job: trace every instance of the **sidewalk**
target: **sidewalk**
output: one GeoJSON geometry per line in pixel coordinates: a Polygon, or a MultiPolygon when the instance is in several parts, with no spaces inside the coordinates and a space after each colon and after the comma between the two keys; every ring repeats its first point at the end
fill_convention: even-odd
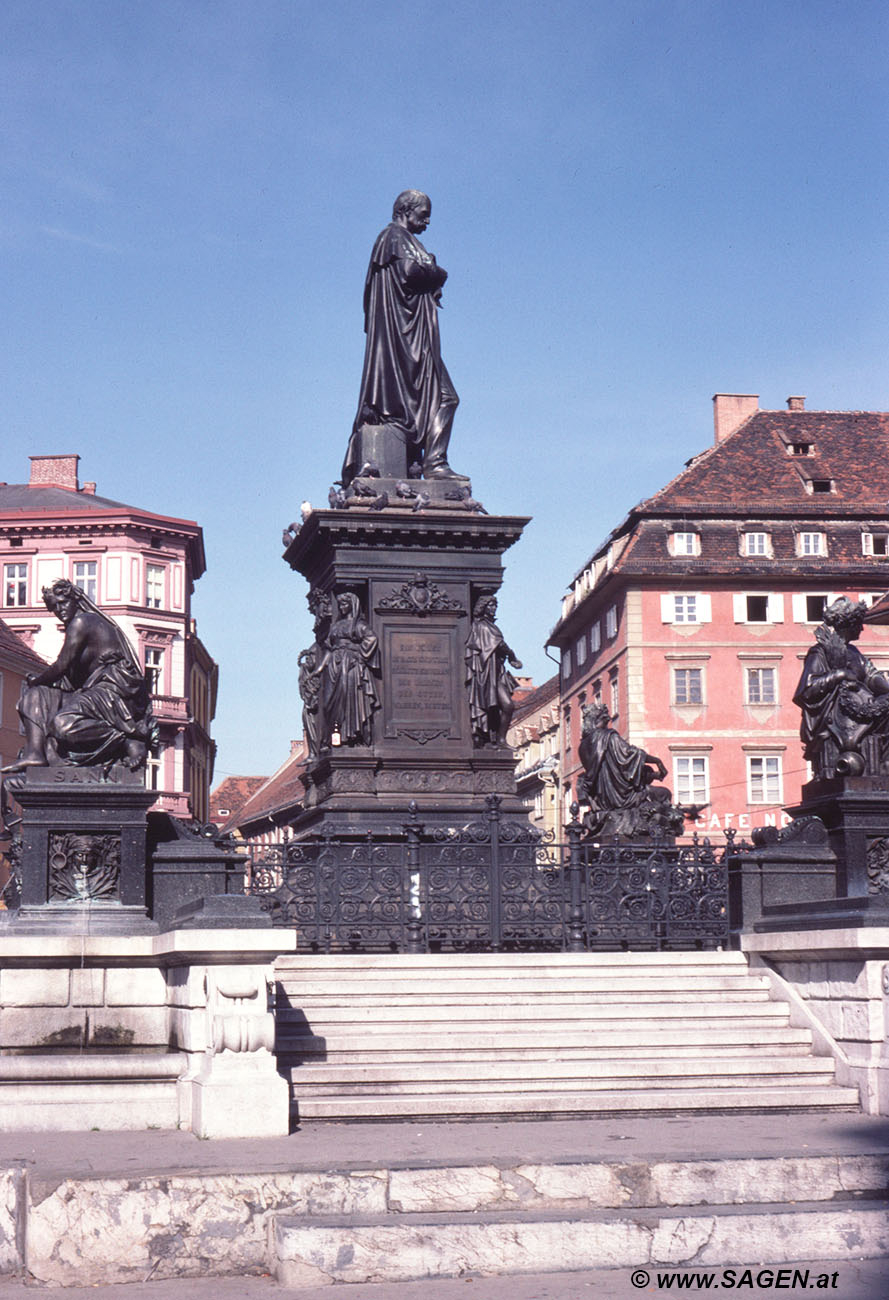
{"type": "Polygon", "coordinates": [[[49,1185],[71,1176],[137,1176],[180,1172],[287,1171],[449,1165],[526,1161],[567,1162],[577,1158],[617,1159],[751,1157],[876,1153],[889,1151],[889,1118],[846,1113],[816,1114],[714,1115],[676,1118],[646,1117],[487,1123],[309,1123],[285,1139],[200,1140],[190,1133],[165,1131],[38,1133],[0,1134],[0,1168],[24,1164],[33,1177],[49,1185]]]}
{"type": "MultiPolygon", "coordinates": [[[[655,1274],[647,1287],[633,1287],[630,1269],[492,1277],[466,1277],[455,1279],[434,1279],[397,1283],[340,1285],[298,1290],[278,1287],[270,1277],[182,1279],[99,1287],[36,1290],[20,1284],[0,1282],[0,1300],[29,1300],[37,1295],[60,1300],[630,1300],[634,1297],[665,1297],[676,1292],[676,1287],[657,1287],[655,1274]]],[[[810,1271],[810,1289],[816,1276],[836,1276],[837,1286],[815,1290],[815,1294],[841,1300],[883,1300],[889,1293],[889,1261],[826,1261],[794,1265],[793,1269],[810,1271]]],[[[730,1289],[745,1297],[772,1299],[776,1294],[805,1294],[805,1287],[788,1288],[786,1280],[783,1286],[736,1285],[730,1289]]],[[[777,1266],[768,1266],[772,1276],[778,1273],[777,1266]]],[[[709,1288],[689,1288],[693,1294],[709,1288]]],[[[705,1271],[719,1276],[720,1270],[709,1269],[705,1271]]],[[[736,1270],[740,1280],[743,1265],[736,1270]]]]}

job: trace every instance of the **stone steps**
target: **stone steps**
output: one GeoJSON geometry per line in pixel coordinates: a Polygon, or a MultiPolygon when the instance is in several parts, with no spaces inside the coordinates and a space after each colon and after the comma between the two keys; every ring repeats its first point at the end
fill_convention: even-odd
{"type": "Polygon", "coordinates": [[[0,1057],[0,1098],[4,1127],[9,1130],[53,1131],[63,1129],[106,1129],[137,1130],[149,1126],[175,1128],[179,1121],[178,1079],[185,1067],[186,1057],[181,1053],[116,1055],[63,1053],[53,1054],[29,1053],[16,1056],[0,1057]]]}
{"type": "MultiPolygon", "coordinates": [[[[675,1030],[650,1030],[641,1046],[635,1031],[610,1029],[595,1033],[595,1042],[583,1034],[573,1042],[563,1036],[548,1043],[539,1034],[519,1036],[461,1035],[460,1056],[462,1060],[492,1061],[514,1058],[518,1049],[522,1060],[629,1059],[667,1054],[677,1057],[699,1056],[701,1044],[706,1044],[710,1054],[721,1053],[750,1055],[750,1029],[721,1025],[687,1031],[681,1026],[675,1030]]],[[[355,1059],[368,1063],[422,1060],[453,1044],[453,1037],[446,1031],[421,1040],[416,1034],[407,1048],[401,1035],[393,1035],[390,1041],[378,1035],[372,1042],[365,1036],[326,1038],[310,1034],[280,1034],[278,1047],[279,1057],[349,1062],[355,1059]],[[387,1040],[395,1046],[385,1047],[387,1040]]],[[[757,1031],[757,1054],[809,1054],[813,1048],[810,1030],[786,1026],[778,1028],[759,1027],[757,1031]]]]}
{"type": "Polygon", "coordinates": [[[790,1027],[788,1005],[774,1000],[765,974],[750,974],[742,954],[424,954],[415,959],[406,955],[284,957],[276,964],[278,1062],[290,1071],[299,1119],[462,1118],[634,1113],[858,1107],[857,1090],[835,1086],[833,1060],[813,1057],[811,1032],[790,1027]]]}
{"type": "MultiPolygon", "coordinates": [[[[272,1244],[277,1282],[295,1288],[331,1283],[392,1282],[473,1274],[515,1274],[582,1270],[588,1267],[703,1271],[752,1259],[754,1275],[763,1264],[786,1264],[818,1257],[840,1261],[852,1258],[880,1258],[889,1248],[889,1214],[881,1202],[866,1202],[851,1208],[826,1207],[823,1203],[787,1205],[761,1204],[743,1209],[676,1205],[665,1211],[590,1211],[575,1215],[535,1216],[507,1214],[487,1219],[402,1215],[400,1221],[343,1219],[314,1223],[280,1214],[274,1221],[272,1244]]],[[[743,1264],[736,1268],[736,1283],[744,1273],[743,1264]]]]}
{"type": "Polygon", "coordinates": [[[298,1092],[297,1114],[298,1120],[378,1120],[410,1117],[429,1120],[532,1116],[538,1118],[595,1115],[714,1112],[808,1111],[813,1109],[858,1110],[858,1090],[828,1084],[756,1086],[741,1080],[719,1089],[701,1085],[688,1089],[638,1086],[635,1081],[613,1090],[572,1090],[565,1086],[548,1092],[536,1091],[533,1084],[518,1094],[473,1090],[463,1094],[453,1090],[441,1095],[404,1092],[361,1094],[344,1089],[333,1095],[298,1092]]]}
{"type": "Polygon", "coordinates": [[[745,1081],[833,1082],[832,1062],[824,1059],[802,1056],[788,1059],[781,1057],[753,1061],[742,1059],[701,1062],[669,1059],[647,1059],[632,1061],[564,1061],[436,1062],[431,1066],[423,1064],[355,1065],[317,1065],[312,1068],[312,1088],[316,1095],[339,1092],[346,1086],[354,1092],[404,1090],[409,1083],[412,1091],[422,1093],[474,1088],[487,1083],[489,1092],[528,1089],[543,1090],[568,1086],[575,1090],[607,1088],[620,1078],[632,1079],[637,1086],[654,1086],[668,1079],[671,1087],[736,1086],[740,1075],[745,1081]]]}
{"type": "MultiPolygon", "coordinates": [[[[889,1249],[889,1213],[885,1199],[889,1167],[881,1130],[861,1131],[853,1151],[835,1131],[812,1126],[795,1138],[792,1120],[787,1126],[790,1155],[715,1155],[712,1129],[701,1156],[651,1155],[639,1131],[620,1156],[570,1156],[562,1138],[559,1156],[535,1161],[521,1157],[527,1125],[516,1126],[510,1144],[488,1132],[500,1155],[480,1141],[476,1154],[451,1161],[432,1152],[456,1148],[447,1130],[424,1130],[424,1156],[406,1161],[404,1139],[392,1157],[354,1160],[355,1133],[327,1134],[308,1165],[299,1160],[299,1135],[291,1153],[235,1147],[212,1159],[166,1162],[160,1149],[153,1163],[124,1151],[111,1159],[81,1159],[61,1178],[55,1163],[28,1171],[18,1162],[0,1173],[14,1243],[28,1243],[27,1277],[37,1287],[90,1287],[166,1279],[272,1273],[289,1286],[380,1281],[480,1273],[562,1272],[583,1267],[701,1267],[880,1257],[889,1249]]],[[[376,1150],[392,1149],[391,1129],[374,1128],[376,1150]]],[[[590,1145],[588,1123],[576,1137],[583,1149],[590,1145]]],[[[762,1148],[775,1141],[771,1127],[762,1148]]],[[[604,1131],[591,1144],[608,1143],[604,1131]]]]}

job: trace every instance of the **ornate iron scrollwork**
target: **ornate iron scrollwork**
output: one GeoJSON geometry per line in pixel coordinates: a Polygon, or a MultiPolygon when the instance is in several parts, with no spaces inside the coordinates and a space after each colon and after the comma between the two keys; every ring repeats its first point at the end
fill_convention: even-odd
{"type": "Polygon", "coordinates": [[[567,844],[500,816],[500,797],[490,794],[484,815],[467,824],[424,828],[414,805],[405,825],[356,839],[354,828],[336,828],[320,839],[280,846],[253,864],[252,885],[274,922],[299,928],[302,941],[315,951],[563,950],[720,946],[727,940],[727,862],[707,839],[688,845],[592,845],[584,841],[579,820],[569,824],[567,844]]]}

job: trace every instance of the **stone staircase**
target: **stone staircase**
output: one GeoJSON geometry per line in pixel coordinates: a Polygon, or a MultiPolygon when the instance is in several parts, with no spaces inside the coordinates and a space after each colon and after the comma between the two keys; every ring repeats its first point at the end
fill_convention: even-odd
{"type": "Polygon", "coordinates": [[[742,954],[726,952],[685,953],[336,955],[284,956],[276,962],[278,1058],[292,1078],[295,1114],[301,1120],[461,1119],[730,1111],[858,1109],[857,1089],[836,1086],[832,1058],[813,1056],[811,1031],[790,1026],[789,1006],[773,999],[767,975],[751,973],[742,954]]]}
{"type": "Polygon", "coordinates": [[[332,1283],[392,1283],[415,1279],[619,1269],[650,1271],[650,1294],[661,1270],[694,1270],[701,1280],[691,1289],[721,1288],[717,1268],[735,1265],[737,1284],[745,1295],[753,1289],[742,1270],[822,1261],[799,1286],[850,1296],[843,1262],[884,1258],[889,1250],[888,1157],[883,1126],[858,1126],[851,1134],[829,1116],[781,1117],[780,1143],[788,1154],[763,1153],[780,1142],[771,1117],[739,1116],[723,1135],[726,1148],[753,1146],[758,1155],[716,1154],[721,1137],[707,1117],[699,1117],[692,1136],[685,1120],[673,1120],[684,1136],[671,1135],[669,1120],[653,1131],[648,1120],[624,1119],[621,1134],[593,1119],[546,1140],[539,1124],[472,1126],[474,1142],[452,1132],[458,1125],[410,1125],[375,1126],[357,1161],[353,1126],[329,1126],[311,1161],[300,1156],[302,1135],[244,1147],[240,1142],[198,1157],[172,1134],[152,1136],[150,1155],[144,1143],[82,1158],[61,1177],[57,1157],[33,1167],[18,1160],[0,1173],[9,1230],[0,1269],[38,1287],[92,1287],[172,1279],[188,1295],[184,1279],[272,1274],[284,1287],[313,1288],[332,1283]],[[817,1280],[839,1269],[840,1286],[817,1280]]]}

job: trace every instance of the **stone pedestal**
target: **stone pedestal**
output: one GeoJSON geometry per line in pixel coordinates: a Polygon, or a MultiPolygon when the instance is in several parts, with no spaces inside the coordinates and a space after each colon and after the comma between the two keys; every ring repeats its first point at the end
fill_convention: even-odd
{"type": "Polygon", "coordinates": [[[285,1136],[289,1130],[289,1085],[277,1070],[270,989],[276,955],[296,949],[294,930],[253,929],[248,920],[243,928],[180,930],[159,934],[101,935],[26,933],[16,924],[0,925],[0,1128],[7,1130],[183,1128],[205,1137],[285,1136]]]}
{"type": "Polygon", "coordinates": [[[132,934],[156,930],[147,912],[146,814],[157,794],[145,789],[141,775],[116,765],[107,779],[99,767],[52,766],[27,768],[22,774],[5,778],[5,786],[21,807],[21,906],[8,924],[19,933],[31,932],[132,934]]]}
{"type": "Polygon", "coordinates": [[[298,834],[320,831],[331,820],[361,830],[401,825],[413,800],[426,826],[447,825],[483,814],[486,795],[500,794],[502,816],[527,818],[515,790],[513,753],[505,744],[478,747],[473,740],[464,654],[473,607],[480,596],[495,594],[503,581],[502,553],[521,537],[527,518],[488,516],[463,509],[444,494],[457,491],[453,479],[414,484],[438,503],[416,511],[391,505],[379,511],[365,508],[313,511],[284,554],[288,564],[304,575],[314,590],[335,600],[337,593],[354,592],[379,644],[378,708],[374,714],[372,744],[335,746],[308,765],[305,812],[294,826],[298,834]]]}
{"type": "Polygon", "coordinates": [[[794,820],[784,831],[763,835],[752,850],[744,849],[730,860],[730,908],[733,933],[754,929],[761,932],[836,927],[889,926],[889,778],[880,775],[814,780],[803,787],[801,803],[788,809],[794,820]]]}
{"type": "Polygon", "coordinates": [[[753,970],[760,966],[770,977],[777,997],[790,1003],[792,1025],[811,1029],[817,1053],[834,1056],[837,1084],[858,1086],[864,1113],[889,1115],[889,924],[845,927],[835,924],[825,928],[791,929],[744,934],[740,945],[750,958],[753,970]]]}

